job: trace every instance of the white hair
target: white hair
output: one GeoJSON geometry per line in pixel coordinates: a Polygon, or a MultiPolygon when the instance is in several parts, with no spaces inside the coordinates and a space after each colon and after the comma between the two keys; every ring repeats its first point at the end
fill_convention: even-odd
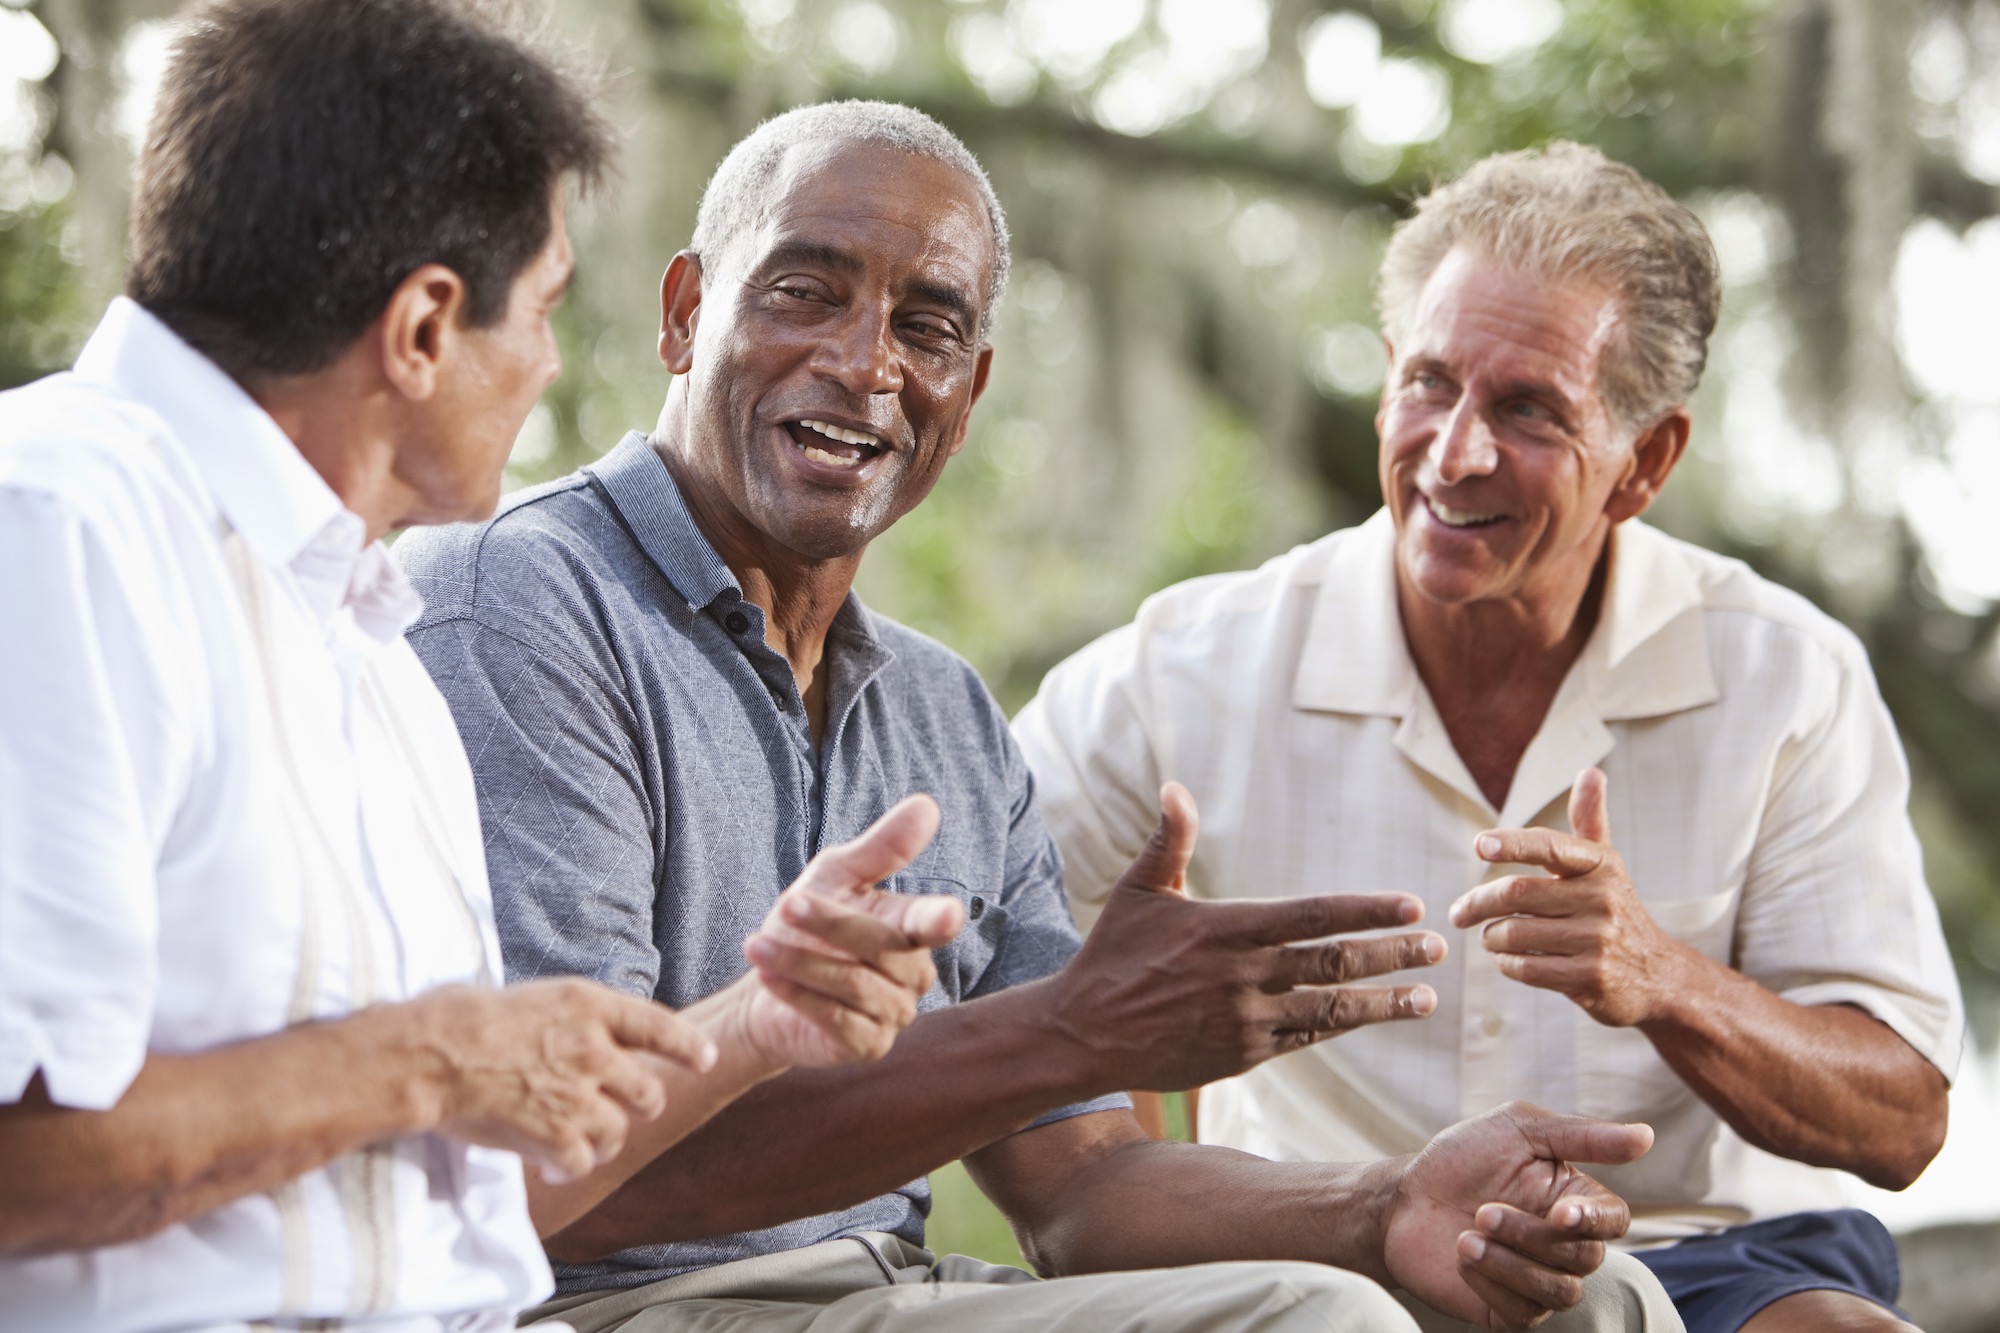
{"type": "Polygon", "coordinates": [[[984,341],[1005,289],[1010,269],[1010,243],[1004,212],[987,175],[975,157],[953,133],[926,113],[899,104],[856,99],[798,107],[766,120],[732,148],[704,188],[690,249],[703,258],[721,253],[733,239],[748,234],[759,224],[782,157],[793,146],[814,142],[883,144],[911,155],[932,159],[958,170],[975,186],[985,210],[995,246],[987,299],[980,318],[979,336],[984,341]]]}
{"type": "Polygon", "coordinates": [[[1595,148],[1558,140],[1542,149],[1492,155],[1418,201],[1414,213],[1396,226],[1381,265],[1377,300],[1390,343],[1403,346],[1418,299],[1431,275],[1451,251],[1464,245],[1499,264],[1553,283],[1580,279],[1602,283],[1614,293],[1622,315],[1600,370],[1599,390],[1615,415],[1629,428],[1640,429],[1690,398],[1705,368],[1707,340],[1716,325],[1720,299],[1719,265],[1710,239],[1696,215],[1630,167],[1607,159],[1595,148]]]}

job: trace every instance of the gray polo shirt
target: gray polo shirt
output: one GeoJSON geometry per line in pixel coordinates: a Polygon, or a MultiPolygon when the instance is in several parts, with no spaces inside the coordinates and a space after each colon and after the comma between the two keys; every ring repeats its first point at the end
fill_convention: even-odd
{"type": "MultiPolygon", "coordinates": [[[[594,466],[510,499],[488,524],[410,532],[394,549],[428,608],[408,637],[450,703],[474,770],[508,980],[577,974],[681,1008],[729,984],[745,970],[740,945],[820,847],[852,838],[903,795],[927,791],[943,810],[938,837],[890,888],[959,896],[970,924],[938,957],[939,982],[921,1004],[927,1010],[1041,978],[1063,967],[1080,945],[1064,899],[1059,856],[1034,809],[1031,779],[1000,709],[970,665],[939,644],[848,599],[827,636],[828,706],[823,747],[816,750],[789,663],[763,641],[763,616],[694,525],[664,464],[636,432],[594,466]]],[[[753,1233],[628,1251],[600,1263],[557,1266],[563,1291],[619,1287],[871,1229],[921,1242],[930,1189],[921,1179],[856,1207],[753,1233]]],[[[1045,1121],[1127,1104],[1117,1095],[1061,1109],[1045,1121]]]]}

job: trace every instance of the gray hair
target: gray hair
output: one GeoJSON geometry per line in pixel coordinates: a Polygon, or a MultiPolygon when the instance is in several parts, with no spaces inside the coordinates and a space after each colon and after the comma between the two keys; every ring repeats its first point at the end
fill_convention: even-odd
{"type": "Polygon", "coordinates": [[[1694,213],[1628,166],[1608,160],[1596,148],[1556,141],[1543,149],[1493,155],[1418,201],[1413,215],[1396,225],[1379,271],[1378,305],[1390,343],[1401,346],[1421,292],[1438,265],[1456,248],[1469,245],[1500,264],[1548,281],[1592,280],[1611,288],[1622,309],[1600,370],[1599,390],[1618,422],[1635,431],[1687,402],[1699,382],[1720,306],[1720,268],[1708,233],[1694,213]]]}
{"type": "Polygon", "coordinates": [[[984,342],[1005,289],[1011,264],[1009,235],[1003,209],[987,175],[975,157],[949,129],[919,110],[888,102],[855,99],[799,107],[766,120],[731,149],[708,182],[701,199],[690,249],[701,257],[724,249],[732,239],[750,232],[759,224],[781,159],[791,147],[811,142],[879,144],[954,167],[976,187],[987,216],[995,245],[987,302],[981,313],[979,336],[984,342]]]}

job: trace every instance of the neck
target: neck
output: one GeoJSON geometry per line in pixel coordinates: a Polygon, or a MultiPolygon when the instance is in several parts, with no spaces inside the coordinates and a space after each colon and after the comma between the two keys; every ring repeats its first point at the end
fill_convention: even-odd
{"type": "Polygon", "coordinates": [[[679,415],[671,409],[650,441],[676,483],[696,527],[735,576],[745,598],[765,612],[767,644],[789,661],[817,733],[823,709],[824,677],[820,669],[828,630],[850,592],[865,549],[829,559],[815,559],[786,547],[752,525],[727,497],[690,466],[680,446],[679,415]]]}
{"type": "Polygon", "coordinates": [[[1596,627],[1608,571],[1608,531],[1595,559],[1519,595],[1459,605],[1443,605],[1416,593],[1398,566],[1397,579],[1399,611],[1412,660],[1459,755],[1496,810],[1503,806],[1520,760],[1542,724],[1562,684],[1596,627]]]}
{"type": "Polygon", "coordinates": [[[381,383],[366,376],[345,356],[324,370],[308,375],[246,381],[243,388],[268,413],[347,509],[364,519],[368,541],[379,540],[417,507],[415,493],[395,475],[395,434],[383,425],[390,408],[381,383]]]}

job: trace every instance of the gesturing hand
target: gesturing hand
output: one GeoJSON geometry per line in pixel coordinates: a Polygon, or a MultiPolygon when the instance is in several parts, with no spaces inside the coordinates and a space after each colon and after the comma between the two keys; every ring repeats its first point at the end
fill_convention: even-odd
{"type": "Polygon", "coordinates": [[[1332,934],[1412,924],[1422,917],[1422,902],[1404,894],[1329,896],[1266,902],[1195,903],[1182,893],[1198,830],[1194,802],[1184,787],[1171,782],[1161,791],[1162,820],[1148,844],[1114,888],[1082,951],[1054,982],[1065,989],[1061,1025],[1124,1089],[1179,1090],[1240,1073],[1269,1057],[1369,1023],[1428,1015],[1437,1004],[1429,986],[1365,987],[1342,983],[1439,962],[1447,952],[1443,938],[1428,931],[1324,942],[1332,934]]]}
{"type": "Polygon", "coordinates": [[[743,1010],[743,1036],[775,1064],[824,1066],[882,1057],[915,1016],[917,1002],[937,979],[930,951],[954,939],[964,921],[962,905],[948,895],[911,896],[881,891],[875,883],[902,869],[929,844],[939,823],[939,809],[928,796],[911,796],[894,807],[852,842],[821,852],[777,901],[760,929],[744,945],[756,979],[743,1010]]]}
{"type": "Polygon", "coordinates": [[[633,1119],[652,1120],[665,1108],[665,1088],[652,1057],[661,1057],[700,1072],[715,1065],[716,1047],[698,1027],[664,1006],[579,979],[532,981],[503,989],[446,987],[395,1008],[399,1022],[412,1023],[415,1044],[431,1056],[437,1102],[429,1118],[441,1135],[514,1151],[541,1165],[543,1178],[553,1183],[582,1176],[619,1154],[633,1119]]]}
{"type": "Polygon", "coordinates": [[[1622,1164],[1645,1154],[1654,1139],[1650,1128],[1554,1114],[1518,1101],[1446,1129],[1404,1166],[1385,1230],[1384,1262],[1395,1281],[1436,1310],[1490,1328],[1528,1328],[1581,1300],[1583,1279],[1603,1262],[1605,1241],[1624,1235],[1631,1218],[1625,1202],[1571,1165],[1571,1161],[1622,1164]]]}
{"type": "Polygon", "coordinates": [[[1480,938],[1504,975],[1528,985],[1564,993],[1606,1026],[1635,1026],[1665,1011],[1678,986],[1676,975],[1687,948],[1660,927],[1644,907],[1611,840],[1605,805],[1607,780],[1601,769],[1585,768],[1572,789],[1569,811],[1572,835],[1540,828],[1487,831],[1475,840],[1476,853],[1487,862],[1528,864],[1547,870],[1554,877],[1508,876],[1481,885],[1454,902],[1449,915],[1453,925],[1466,929],[1487,922],[1480,938]]]}

